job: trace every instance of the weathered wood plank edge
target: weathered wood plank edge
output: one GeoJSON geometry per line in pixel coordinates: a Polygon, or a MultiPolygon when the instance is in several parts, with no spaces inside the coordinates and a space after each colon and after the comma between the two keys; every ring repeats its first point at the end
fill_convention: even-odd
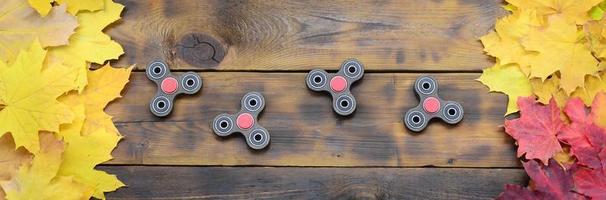
{"type": "Polygon", "coordinates": [[[314,1],[310,2],[290,1],[256,1],[250,2],[202,0],[182,0],[178,5],[169,0],[117,0],[126,6],[122,20],[107,30],[108,34],[122,45],[126,53],[116,62],[120,65],[138,63],[137,68],[142,69],[150,62],[159,59],[167,61],[173,69],[191,69],[236,70],[248,69],[263,70],[310,70],[316,68],[338,68],[344,59],[357,58],[369,69],[397,70],[402,68],[413,70],[478,70],[493,65],[489,57],[483,54],[482,45],[478,39],[493,29],[496,19],[508,13],[501,7],[504,0],[487,0],[431,1],[421,0],[377,1],[314,1]]]}
{"type": "Polygon", "coordinates": [[[522,169],[451,169],[429,168],[336,168],[262,167],[193,167],[189,166],[179,167],[151,166],[102,166],[98,168],[116,175],[128,186],[107,194],[108,199],[203,199],[207,198],[220,199],[266,198],[273,199],[487,199],[497,197],[507,183],[525,185],[529,179],[522,169]]]}

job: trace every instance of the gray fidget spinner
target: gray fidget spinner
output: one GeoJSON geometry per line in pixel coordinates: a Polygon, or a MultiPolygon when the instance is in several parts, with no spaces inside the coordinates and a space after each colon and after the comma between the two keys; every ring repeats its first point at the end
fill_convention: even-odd
{"type": "Polygon", "coordinates": [[[414,82],[414,89],[420,100],[418,106],[407,111],[404,117],[404,121],[407,128],[415,132],[419,132],[423,130],[431,119],[436,118],[440,118],[448,124],[456,124],[462,120],[464,113],[463,107],[458,102],[442,100],[438,95],[438,85],[436,80],[429,76],[421,76],[414,82]]]}
{"type": "Polygon", "coordinates": [[[364,74],[364,68],[361,63],[354,59],[350,59],[343,62],[339,71],[335,74],[328,74],[325,70],[315,69],[308,73],[306,79],[307,87],[314,91],[325,91],[331,94],[333,101],[333,109],[338,115],[345,116],[352,114],[356,108],[356,101],[350,90],[351,85],[362,78],[364,74]]]}
{"type": "Polygon", "coordinates": [[[150,103],[150,109],[153,114],[160,117],[167,116],[172,110],[175,97],[180,94],[193,94],[199,91],[202,86],[202,80],[200,76],[193,72],[187,72],[177,76],[173,75],[167,65],[167,64],[161,61],[154,61],[147,67],[146,72],[148,78],[154,82],[155,82],[158,87],[156,94],[150,103]]]}
{"type": "Polygon", "coordinates": [[[217,116],[213,121],[212,127],[215,134],[222,137],[230,135],[235,132],[239,132],[243,134],[249,147],[257,150],[265,148],[270,143],[270,136],[267,130],[257,123],[258,116],[263,110],[265,106],[265,101],[263,95],[257,92],[249,92],[241,99],[241,110],[234,115],[226,114],[224,113],[217,116]]]}

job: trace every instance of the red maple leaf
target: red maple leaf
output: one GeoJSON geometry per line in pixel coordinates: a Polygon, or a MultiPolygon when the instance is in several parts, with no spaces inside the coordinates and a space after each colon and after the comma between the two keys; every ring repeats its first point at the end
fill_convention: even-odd
{"type": "Polygon", "coordinates": [[[541,160],[543,164],[547,164],[548,159],[554,156],[558,152],[563,150],[556,136],[562,129],[564,125],[560,117],[560,111],[556,104],[554,99],[551,99],[550,104],[544,106],[535,101],[535,97],[520,97],[517,102],[520,110],[520,118],[505,121],[505,131],[516,140],[519,146],[517,153],[518,158],[525,154],[527,160],[536,159],[541,160]]]}
{"type": "Polygon", "coordinates": [[[524,188],[520,186],[510,185],[506,185],[505,190],[497,199],[574,199],[586,199],[586,197],[573,191],[574,185],[572,176],[570,171],[567,171],[563,168],[553,159],[551,159],[546,167],[535,160],[530,160],[526,162],[523,162],[524,169],[530,177],[534,184],[533,189],[524,188]]]}
{"type": "Polygon", "coordinates": [[[606,165],[602,164],[604,159],[599,158],[599,154],[606,146],[606,130],[598,126],[594,122],[594,117],[588,114],[582,101],[578,98],[574,98],[569,100],[564,109],[564,111],[571,121],[570,124],[563,128],[562,133],[557,136],[561,141],[571,146],[571,152],[578,160],[579,164],[595,169],[600,169],[606,167],[606,165]]]}
{"type": "Polygon", "coordinates": [[[506,184],[505,187],[505,191],[500,194],[496,199],[497,200],[507,200],[511,199],[520,200],[529,200],[542,199],[546,199],[548,198],[544,193],[536,191],[531,191],[528,189],[524,187],[517,185],[510,184],[506,184]]]}
{"type": "MultiPolygon", "coordinates": [[[[604,170],[600,170],[585,168],[577,170],[573,176],[574,183],[578,192],[588,196],[594,199],[602,199],[600,200],[606,199],[606,173],[604,170]]],[[[602,151],[603,157],[606,157],[606,151],[602,151]]]]}

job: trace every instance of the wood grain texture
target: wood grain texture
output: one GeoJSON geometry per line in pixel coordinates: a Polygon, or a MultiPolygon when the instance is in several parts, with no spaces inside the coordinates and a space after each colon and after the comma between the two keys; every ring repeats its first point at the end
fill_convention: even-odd
{"type": "Polygon", "coordinates": [[[333,113],[329,94],[311,92],[304,83],[305,73],[252,73],[216,72],[200,73],[204,83],[201,92],[193,96],[183,96],[177,99],[173,113],[166,118],[157,118],[150,113],[148,105],[157,88],[142,72],[134,72],[124,97],[109,106],[107,112],[111,114],[125,138],[114,152],[115,158],[110,164],[179,165],[254,165],[277,166],[408,166],[487,167],[519,167],[519,162],[515,157],[513,141],[501,129],[507,99],[501,95],[486,93],[485,87],[473,79],[479,75],[472,73],[432,74],[439,82],[439,93],[443,99],[461,101],[466,115],[458,126],[450,126],[436,120],[421,134],[410,133],[403,125],[402,118],[406,110],[417,105],[418,101],[411,87],[418,74],[368,73],[352,90],[358,102],[358,108],[352,117],[340,117],[333,113]],[[241,96],[250,91],[261,91],[268,103],[258,122],[269,130],[272,143],[263,151],[252,151],[247,147],[242,136],[238,134],[232,137],[222,138],[213,134],[210,125],[215,116],[223,112],[232,113],[239,111],[241,96]]]}
{"type": "Polygon", "coordinates": [[[318,0],[294,1],[181,0],[177,2],[170,0],[116,0],[126,6],[122,21],[108,31],[112,37],[123,45],[126,53],[117,63],[126,64],[138,63],[137,69],[144,69],[148,63],[159,58],[165,60],[175,69],[224,70],[255,70],[265,71],[288,70],[307,70],[319,67],[325,68],[338,67],[345,58],[356,58],[362,60],[369,71],[384,70],[478,71],[494,64],[483,53],[479,38],[490,30],[496,18],[506,13],[501,7],[501,0],[401,0],[361,1],[347,0],[325,1],[318,0]]]}
{"type": "Polygon", "coordinates": [[[124,181],[127,186],[107,195],[109,199],[269,199],[489,199],[497,197],[507,183],[525,185],[528,179],[521,169],[453,169],[419,168],[311,168],[270,168],[250,167],[246,168],[214,167],[171,167],[108,166],[100,168],[116,174],[124,181]]]}

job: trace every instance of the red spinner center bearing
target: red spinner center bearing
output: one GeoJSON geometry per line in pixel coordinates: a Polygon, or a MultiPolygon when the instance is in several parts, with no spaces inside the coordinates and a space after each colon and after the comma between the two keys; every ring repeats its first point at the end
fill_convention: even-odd
{"type": "Polygon", "coordinates": [[[167,78],[165,78],[161,83],[161,87],[162,91],[168,94],[172,94],[173,93],[177,90],[178,86],[178,82],[175,78],[169,77],[167,78]]]}
{"type": "Polygon", "coordinates": [[[440,103],[438,99],[434,97],[429,97],[424,100],[423,105],[424,110],[430,113],[434,113],[439,111],[440,107],[440,103]]]}
{"type": "Polygon", "coordinates": [[[242,113],[237,117],[236,122],[237,126],[242,129],[247,129],[251,128],[254,124],[254,119],[252,115],[248,113],[242,113]]]}
{"type": "Polygon", "coordinates": [[[331,79],[330,84],[331,89],[336,92],[341,92],[346,89],[347,85],[347,80],[341,76],[336,76],[331,79]]]}

